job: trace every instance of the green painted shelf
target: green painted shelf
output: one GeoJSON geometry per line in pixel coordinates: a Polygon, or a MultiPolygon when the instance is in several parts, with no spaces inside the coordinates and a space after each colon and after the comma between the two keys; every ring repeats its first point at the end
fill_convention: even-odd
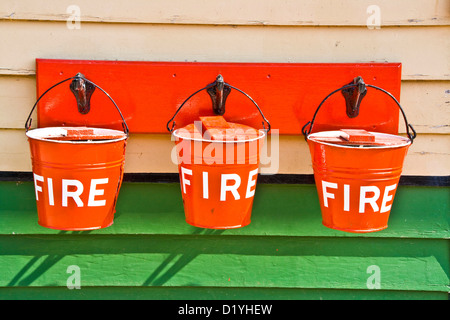
{"type": "Polygon", "coordinates": [[[450,187],[399,186],[387,229],[376,233],[354,234],[328,229],[322,225],[315,185],[260,184],[257,188],[251,224],[245,228],[230,230],[211,230],[193,227],[185,223],[179,184],[172,183],[124,183],[118,199],[115,223],[108,228],[92,231],[61,231],[48,229],[38,226],[33,182],[0,182],[0,299],[99,299],[103,298],[114,299],[303,299],[447,299],[449,286],[449,237],[450,187]],[[67,285],[68,267],[73,265],[80,267],[81,289],[68,290],[67,285]],[[379,272],[380,289],[371,287],[373,265],[379,272]]]}

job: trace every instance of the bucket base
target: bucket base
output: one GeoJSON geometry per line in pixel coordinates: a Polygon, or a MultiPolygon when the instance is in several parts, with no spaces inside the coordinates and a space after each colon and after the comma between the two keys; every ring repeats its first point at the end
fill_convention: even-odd
{"type": "Polygon", "coordinates": [[[380,231],[388,228],[386,227],[388,226],[380,227],[381,228],[365,229],[360,230],[341,228],[335,226],[329,225],[328,225],[322,222],[323,225],[328,228],[345,232],[354,233],[368,233],[380,231]]]}
{"type": "Polygon", "coordinates": [[[43,227],[55,230],[70,231],[83,231],[96,230],[106,228],[112,225],[115,222],[111,222],[110,224],[104,226],[100,226],[83,228],[62,228],[51,226],[46,225],[38,221],[38,224],[43,227]]]}
{"type": "Polygon", "coordinates": [[[202,225],[186,220],[187,223],[192,226],[201,228],[210,229],[223,229],[221,230],[228,229],[235,229],[244,227],[250,224],[250,221],[247,222],[249,223],[233,226],[208,226],[202,225]]]}

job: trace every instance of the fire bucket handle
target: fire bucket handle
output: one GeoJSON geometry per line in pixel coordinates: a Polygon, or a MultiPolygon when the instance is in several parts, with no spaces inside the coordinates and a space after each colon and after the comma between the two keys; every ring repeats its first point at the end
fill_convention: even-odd
{"type": "MultiPolygon", "coordinates": [[[[307,140],[307,138],[311,132],[314,124],[315,119],[319,110],[326,100],[334,94],[344,89],[356,87],[360,85],[359,83],[353,83],[342,86],[341,88],[335,90],[326,96],[319,105],[314,114],[312,120],[308,122],[303,126],[302,131],[303,134],[307,140]],[[309,124],[309,128],[307,128],[309,124]]],[[[379,87],[369,84],[365,84],[366,87],[374,88],[375,89],[381,91],[386,94],[393,99],[399,108],[401,112],[404,119],[408,138],[409,138],[412,144],[417,135],[415,130],[412,125],[408,123],[405,113],[397,99],[393,95],[387,91],[379,87]]]]}
{"type": "Polygon", "coordinates": [[[122,125],[124,132],[127,136],[128,138],[129,133],[129,129],[127,124],[119,108],[115,102],[109,94],[103,89],[93,82],[85,78],[82,74],[78,73],[77,75],[63,80],[55,84],[49,88],[38,98],[33,107],[25,123],[25,128],[27,133],[31,126],[32,120],[31,116],[38,103],[44,96],[46,94],[51,90],[57,86],[61,84],[70,80],[83,80],[91,84],[95,87],[102,91],[110,100],[113,103],[117,110],[122,120],[122,125]]]}
{"type": "Polygon", "coordinates": [[[265,130],[270,131],[271,127],[270,123],[269,122],[265,117],[262,111],[258,105],[248,94],[241,90],[227,83],[223,82],[223,79],[220,74],[216,81],[198,90],[189,96],[180,106],[176,111],[172,118],[167,122],[166,127],[167,129],[171,134],[174,130],[175,126],[175,122],[174,120],[177,115],[186,103],[189,100],[198,93],[204,90],[206,90],[210,88],[215,87],[220,79],[222,80],[221,84],[223,84],[223,86],[228,87],[234,89],[238,91],[244,95],[255,105],[264,121],[262,123],[264,131],[265,130]],[[265,127],[266,122],[268,126],[267,130],[265,127]],[[172,125],[170,128],[169,125],[172,121],[172,125]]]}

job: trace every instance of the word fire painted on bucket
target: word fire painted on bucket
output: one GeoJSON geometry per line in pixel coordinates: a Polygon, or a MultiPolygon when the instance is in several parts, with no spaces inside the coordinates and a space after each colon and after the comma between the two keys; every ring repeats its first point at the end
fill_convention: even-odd
{"type": "MultiPolygon", "coordinates": [[[[88,200],[83,202],[81,197],[85,190],[84,184],[80,181],[75,179],[61,179],[61,183],[57,180],[59,185],[61,185],[61,192],[56,192],[60,197],[58,203],[63,207],[68,207],[69,203],[69,197],[73,200],[77,207],[83,207],[85,204],[89,207],[101,207],[106,205],[106,200],[97,198],[95,197],[104,196],[105,190],[100,188],[99,185],[108,184],[109,180],[108,178],[103,178],[99,179],[90,179],[89,188],[87,192],[88,196],[88,200]]],[[[45,185],[46,192],[48,199],[48,203],[50,206],[54,206],[55,202],[53,178],[47,178],[33,173],[36,197],[36,201],[40,201],[39,194],[43,192],[43,188],[45,185]]]]}
{"type": "Polygon", "coordinates": [[[239,124],[227,122],[223,117],[215,116],[213,117],[200,117],[200,120],[172,132],[175,138],[177,159],[180,179],[180,184],[186,219],[189,224],[199,227],[217,229],[237,228],[249,225],[260,162],[260,154],[266,135],[265,131],[239,124]]]}
{"type": "MultiPolygon", "coordinates": [[[[56,83],[39,96],[32,108],[25,123],[26,134],[29,143],[34,181],[39,225],[52,229],[63,230],[91,230],[104,228],[113,224],[116,203],[123,178],[124,169],[125,153],[129,132],[128,126],[118,106],[108,93],[79,72],[74,76],[70,77],[56,83]],[[90,98],[96,88],[105,94],[114,106],[122,121],[122,131],[106,128],[101,128],[103,124],[87,121],[81,126],[69,126],[63,123],[55,127],[41,127],[30,130],[32,125],[32,115],[40,100],[52,89],[71,80],[69,88],[75,98],[78,112],[84,115],[90,111],[90,98]],[[92,127],[87,126],[87,122],[91,122],[92,127]]],[[[73,99],[72,105],[54,103],[54,107],[75,107],[73,99]]]]}
{"type": "MultiPolygon", "coordinates": [[[[359,200],[358,209],[359,207],[359,213],[366,213],[367,204],[371,206],[373,212],[378,212],[383,213],[391,211],[392,202],[395,192],[397,184],[385,186],[382,199],[380,196],[380,188],[374,185],[368,186],[359,186],[359,195],[356,194],[356,199],[359,200]]],[[[322,187],[322,191],[323,205],[328,208],[329,206],[330,199],[335,199],[338,206],[342,206],[343,211],[350,212],[351,202],[350,200],[351,188],[349,184],[343,184],[341,187],[338,183],[328,182],[323,180],[321,181],[322,187]],[[336,191],[344,190],[336,194],[330,191],[329,189],[336,189],[336,191]],[[339,199],[336,199],[336,195],[343,198],[339,199]]],[[[352,204],[356,204],[354,200],[352,204]]]]}
{"type": "Polygon", "coordinates": [[[399,182],[403,167],[403,163],[409,148],[416,136],[416,131],[408,122],[405,114],[400,104],[392,94],[379,87],[365,83],[362,77],[355,77],[351,83],[333,91],[324,98],[317,108],[312,119],[303,126],[302,130],[309,147],[317,190],[319,196],[322,216],[322,224],[329,228],[349,232],[360,233],[380,231],[386,229],[397,186],[399,182]],[[367,88],[371,88],[386,94],[392,99],[400,110],[405,122],[406,131],[408,138],[397,135],[373,131],[368,131],[356,124],[351,127],[313,132],[313,127],[318,111],[329,97],[338,92],[342,93],[346,99],[346,115],[350,118],[358,117],[361,99],[366,96],[367,88]]]}
{"type": "MultiPolygon", "coordinates": [[[[230,173],[226,174],[220,174],[220,194],[219,201],[225,201],[229,199],[237,200],[241,199],[240,188],[242,191],[241,185],[241,181],[243,180],[239,174],[235,173],[230,173]],[[227,197],[227,193],[231,193],[233,197],[227,197]],[[233,182],[233,184],[228,184],[229,180],[233,182]]],[[[255,193],[256,179],[258,173],[258,169],[255,169],[249,172],[248,177],[247,183],[243,190],[245,190],[245,199],[253,197],[255,193]]],[[[185,195],[190,188],[186,188],[187,185],[191,185],[191,181],[187,177],[187,175],[193,175],[192,170],[182,167],[181,168],[181,183],[183,192],[185,195]]],[[[209,173],[205,170],[202,174],[201,186],[203,199],[209,199],[209,173]]]]}

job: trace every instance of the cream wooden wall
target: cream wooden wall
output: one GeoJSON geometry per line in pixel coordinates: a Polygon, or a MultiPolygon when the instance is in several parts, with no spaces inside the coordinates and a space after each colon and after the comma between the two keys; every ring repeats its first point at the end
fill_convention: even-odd
{"type": "MultiPolygon", "coordinates": [[[[0,8],[0,171],[31,171],[31,163],[23,126],[29,111],[36,100],[35,87],[35,58],[110,60],[245,62],[402,62],[402,82],[401,103],[418,134],[405,162],[403,175],[450,175],[450,0],[401,0],[395,1],[333,0],[248,0],[244,1],[180,0],[93,1],[77,0],[63,1],[1,0],[0,8]],[[72,8],[79,9],[81,20],[79,25],[66,22],[74,17],[72,8]],[[366,24],[372,22],[378,8],[382,24],[377,28],[366,24]]],[[[176,167],[170,160],[172,144],[168,135],[131,135],[126,160],[126,172],[176,172],[176,167]]],[[[306,144],[302,136],[281,136],[280,141],[280,160],[277,173],[311,174],[312,170],[306,144]]],[[[404,132],[403,122],[399,129],[404,132]]]]}

